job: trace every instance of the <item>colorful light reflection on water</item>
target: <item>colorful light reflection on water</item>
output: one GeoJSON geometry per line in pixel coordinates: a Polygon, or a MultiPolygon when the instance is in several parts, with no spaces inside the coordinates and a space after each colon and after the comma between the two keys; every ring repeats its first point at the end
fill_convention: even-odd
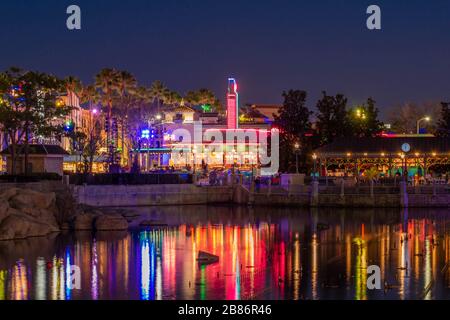
{"type": "Polygon", "coordinates": [[[224,299],[228,300],[245,299],[423,299],[450,298],[450,232],[448,228],[450,215],[445,212],[355,212],[335,211],[329,212],[286,210],[281,212],[264,209],[265,213],[245,212],[229,218],[227,209],[216,209],[215,213],[207,215],[201,219],[181,216],[174,218],[185,223],[172,222],[169,227],[149,230],[138,230],[122,234],[109,233],[93,236],[89,233],[66,234],[50,239],[30,239],[23,242],[5,242],[0,244],[0,300],[51,299],[138,299],[149,300],[172,299],[224,299]],[[382,271],[382,280],[389,290],[373,291],[367,290],[367,267],[373,264],[379,265],[382,271]],[[219,262],[211,265],[199,265],[196,258],[200,250],[220,256],[219,262]],[[72,289],[70,282],[71,264],[79,266],[81,271],[81,289],[72,289]],[[17,259],[11,255],[19,251],[17,259]]]}

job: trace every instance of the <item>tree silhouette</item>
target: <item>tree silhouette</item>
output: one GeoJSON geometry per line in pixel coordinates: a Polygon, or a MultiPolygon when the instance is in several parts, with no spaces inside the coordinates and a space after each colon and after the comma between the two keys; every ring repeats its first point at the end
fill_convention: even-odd
{"type": "Polygon", "coordinates": [[[442,105],[441,114],[441,118],[438,124],[437,135],[443,137],[450,137],[450,110],[449,103],[446,103],[442,102],[441,105],[442,105]]]}
{"type": "Polygon", "coordinates": [[[293,171],[293,163],[295,163],[295,152],[299,152],[303,170],[306,163],[306,156],[311,146],[305,134],[310,131],[311,127],[310,117],[312,113],[306,106],[306,102],[307,92],[300,90],[290,90],[282,94],[284,101],[278,115],[274,115],[274,125],[280,129],[280,171],[293,171]],[[297,151],[295,147],[297,143],[299,147],[297,151]]]}
{"type": "Polygon", "coordinates": [[[324,90],[323,96],[317,103],[318,112],[316,114],[317,120],[316,125],[316,129],[318,144],[320,146],[331,143],[337,138],[347,136],[351,133],[351,128],[348,117],[347,108],[347,99],[343,94],[338,94],[335,96],[328,96],[324,90]]]}

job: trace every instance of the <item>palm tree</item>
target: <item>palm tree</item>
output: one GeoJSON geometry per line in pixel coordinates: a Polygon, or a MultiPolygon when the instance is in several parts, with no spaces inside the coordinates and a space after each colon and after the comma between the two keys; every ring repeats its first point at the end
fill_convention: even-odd
{"type": "Polygon", "coordinates": [[[70,95],[70,93],[74,93],[79,97],[82,90],[82,84],[80,80],[72,76],[70,76],[64,79],[65,87],[69,95],[69,104],[72,108],[73,106],[72,95],[70,95]]]}
{"type": "Polygon", "coordinates": [[[107,112],[110,113],[112,112],[112,107],[113,97],[117,90],[118,74],[116,70],[112,69],[104,69],[99,72],[95,77],[95,88],[100,90],[102,98],[102,105],[106,105],[108,109],[107,112]]]}
{"type": "Polygon", "coordinates": [[[80,100],[82,104],[87,103],[89,104],[89,109],[92,110],[93,105],[99,102],[100,102],[100,96],[98,92],[94,86],[92,85],[88,85],[90,86],[85,86],[81,88],[80,95],[80,100]]]}
{"type": "Polygon", "coordinates": [[[136,92],[137,88],[137,81],[135,77],[130,73],[126,71],[121,71],[117,73],[117,80],[115,84],[115,88],[118,92],[119,96],[122,101],[120,102],[124,102],[125,98],[129,98],[130,97],[136,92]]]}
{"type": "Polygon", "coordinates": [[[174,107],[179,106],[182,100],[182,98],[180,94],[174,91],[169,91],[164,99],[167,105],[173,108],[174,107]]]}
{"type": "Polygon", "coordinates": [[[99,72],[95,77],[95,87],[100,90],[102,106],[107,106],[107,118],[109,129],[107,133],[107,143],[110,155],[110,160],[111,164],[115,164],[114,153],[114,145],[112,139],[112,115],[113,101],[113,97],[116,92],[117,85],[118,79],[118,74],[116,70],[112,69],[104,69],[99,72]]]}
{"type": "Polygon", "coordinates": [[[186,96],[186,100],[191,106],[196,105],[209,105],[217,110],[220,109],[220,102],[216,97],[214,93],[210,90],[205,88],[202,88],[196,91],[189,91],[186,96]]]}
{"type": "Polygon", "coordinates": [[[125,127],[128,127],[128,122],[129,110],[134,99],[136,93],[137,87],[137,81],[135,77],[130,73],[126,71],[119,71],[117,74],[116,90],[118,91],[119,99],[118,108],[118,112],[120,116],[121,128],[121,148],[122,156],[121,158],[124,165],[125,147],[125,127]]]}
{"type": "Polygon", "coordinates": [[[91,112],[91,117],[90,121],[88,125],[85,129],[86,139],[86,143],[83,152],[84,156],[87,161],[88,168],[88,172],[92,175],[92,170],[94,158],[96,154],[99,150],[103,142],[101,135],[100,122],[98,117],[94,117],[93,112],[95,108],[94,106],[101,101],[101,97],[98,91],[93,84],[88,86],[82,86],[80,93],[80,102],[83,104],[88,103],[88,108],[91,112]]]}
{"type": "Polygon", "coordinates": [[[149,90],[151,90],[149,92],[152,98],[152,102],[157,104],[157,113],[159,114],[161,107],[161,103],[163,106],[166,102],[167,97],[169,93],[169,89],[159,80],[155,80],[152,84],[149,90]]]}
{"type": "MultiPolygon", "coordinates": [[[[143,119],[149,119],[152,113],[149,105],[153,102],[153,98],[150,93],[150,89],[146,87],[137,87],[134,92],[133,97],[133,102],[130,109],[128,121],[129,127],[128,134],[131,144],[131,148],[137,149],[139,144],[138,143],[138,137],[140,136],[140,132],[143,119]]],[[[133,158],[131,153],[130,155],[130,163],[133,163],[133,167],[137,168],[137,157],[133,158]]]]}

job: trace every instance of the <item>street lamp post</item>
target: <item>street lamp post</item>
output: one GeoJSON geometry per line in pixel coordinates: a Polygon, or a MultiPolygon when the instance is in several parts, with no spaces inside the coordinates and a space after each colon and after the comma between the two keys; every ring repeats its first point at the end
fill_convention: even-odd
{"type": "Polygon", "coordinates": [[[422,121],[426,121],[428,122],[432,119],[428,116],[422,118],[416,121],[418,122],[416,122],[417,128],[417,134],[420,134],[420,124],[422,121]]]}
{"type": "Polygon", "coordinates": [[[403,180],[405,183],[407,179],[406,178],[406,173],[407,169],[406,158],[405,154],[402,153],[400,156],[402,160],[402,172],[403,180]]]}
{"type": "Polygon", "coordinates": [[[314,180],[316,180],[316,166],[317,156],[316,154],[312,154],[314,155],[312,156],[314,161],[313,160],[314,166],[314,170],[313,172],[314,176],[314,180]]]}
{"type": "Polygon", "coordinates": [[[195,143],[193,148],[192,148],[193,164],[193,173],[195,176],[196,170],[196,156],[197,152],[195,143]]]}
{"type": "Polygon", "coordinates": [[[296,173],[299,174],[299,170],[298,155],[300,147],[299,143],[295,143],[294,148],[295,148],[296,162],[296,173]]]}

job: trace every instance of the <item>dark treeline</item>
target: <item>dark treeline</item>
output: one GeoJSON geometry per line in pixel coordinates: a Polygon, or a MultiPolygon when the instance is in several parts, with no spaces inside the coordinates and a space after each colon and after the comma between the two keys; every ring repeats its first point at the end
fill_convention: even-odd
{"type": "MultiPolygon", "coordinates": [[[[379,111],[373,98],[369,98],[362,104],[349,107],[347,98],[343,94],[329,95],[325,92],[316,104],[316,112],[307,107],[307,92],[300,90],[290,90],[283,93],[284,102],[279,114],[275,115],[275,124],[280,130],[280,171],[285,172],[291,172],[295,171],[296,152],[300,160],[300,171],[306,173],[312,162],[311,154],[314,149],[333,142],[336,138],[347,137],[374,137],[384,131],[384,124],[379,119],[379,111]]],[[[450,113],[449,104],[442,102],[441,107],[440,118],[433,133],[439,136],[450,136],[450,113]]]]}

